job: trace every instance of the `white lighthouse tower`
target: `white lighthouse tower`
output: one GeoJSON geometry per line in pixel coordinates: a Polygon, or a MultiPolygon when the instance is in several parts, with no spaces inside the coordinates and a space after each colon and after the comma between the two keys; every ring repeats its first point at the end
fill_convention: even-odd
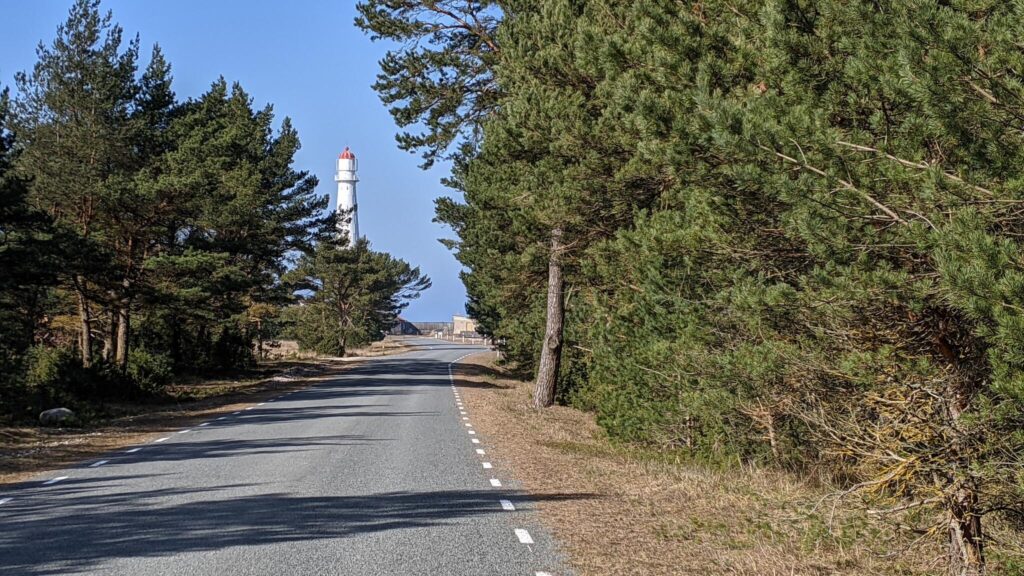
{"type": "Polygon", "coordinates": [[[356,192],[356,184],[358,180],[356,174],[357,162],[354,154],[346,147],[338,158],[335,180],[338,186],[337,193],[337,210],[339,217],[339,229],[348,234],[349,244],[354,245],[359,238],[356,192]]]}

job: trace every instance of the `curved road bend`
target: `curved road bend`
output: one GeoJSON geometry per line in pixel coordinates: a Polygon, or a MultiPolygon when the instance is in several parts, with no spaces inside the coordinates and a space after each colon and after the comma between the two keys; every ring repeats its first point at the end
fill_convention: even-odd
{"type": "Polygon", "coordinates": [[[166,439],[122,450],[38,480],[0,487],[0,574],[26,576],[81,574],[126,575],[505,575],[566,574],[550,537],[538,525],[529,503],[514,490],[515,484],[486,468],[486,438],[477,444],[460,412],[449,378],[449,363],[482,348],[421,338],[422,347],[403,354],[369,360],[302,390],[185,431],[168,433],[166,439]]]}

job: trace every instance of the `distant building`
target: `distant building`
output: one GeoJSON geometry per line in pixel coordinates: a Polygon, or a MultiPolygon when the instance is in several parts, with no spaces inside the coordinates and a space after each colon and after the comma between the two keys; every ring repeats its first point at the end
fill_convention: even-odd
{"type": "Polygon", "coordinates": [[[422,333],[420,329],[412,323],[402,318],[398,318],[397,322],[388,333],[392,335],[421,335],[422,333]]]}
{"type": "Polygon", "coordinates": [[[414,327],[418,329],[422,335],[436,335],[437,333],[446,334],[451,334],[452,330],[452,324],[449,322],[413,322],[414,327]]]}
{"type": "Polygon", "coordinates": [[[468,335],[477,333],[477,323],[475,320],[465,316],[455,315],[453,317],[453,334],[460,335],[468,335]]]}

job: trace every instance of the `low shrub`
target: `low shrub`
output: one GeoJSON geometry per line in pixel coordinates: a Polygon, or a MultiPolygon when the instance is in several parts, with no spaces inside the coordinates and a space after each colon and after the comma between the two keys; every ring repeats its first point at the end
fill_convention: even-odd
{"type": "Polygon", "coordinates": [[[126,377],[140,391],[151,394],[161,391],[170,381],[173,375],[173,362],[169,355],[152,352],[144,348],[136,348],[129,351],[126,377]]]}

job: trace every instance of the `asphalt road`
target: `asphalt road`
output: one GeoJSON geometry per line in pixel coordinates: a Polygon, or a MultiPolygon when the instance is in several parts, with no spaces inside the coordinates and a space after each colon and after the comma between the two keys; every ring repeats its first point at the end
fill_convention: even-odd
{"type": "Polygon", "coordinates": [[[551,539],[540,526],[529,501],[518,492],[514,480],[495,474],[501,467],[488,468],[487,438],[472,429],[472,413],[462,414],[449,378],[449,363],[482,348],[423,339],[424,347],[404,354],[370,360],[304,389],[144,445],[126,448],[80,466],[17,485],[0,486],[0,574],[7,576],[85,574],[165,575],[505,575],[566,574],[551,539]]]}

